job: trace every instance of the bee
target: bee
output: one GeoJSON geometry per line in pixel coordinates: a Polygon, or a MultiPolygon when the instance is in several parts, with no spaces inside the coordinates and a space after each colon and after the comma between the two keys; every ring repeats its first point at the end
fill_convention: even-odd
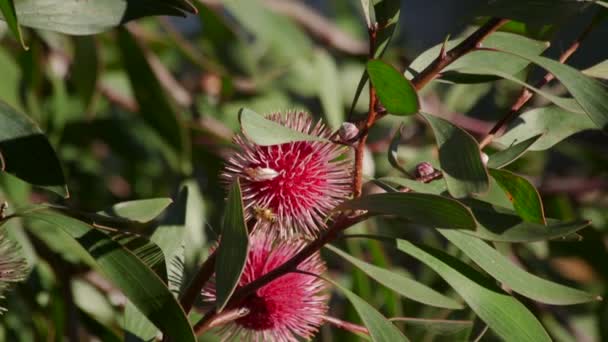
{"type": "Polygon", "coordinates": [[[272,223],[276,221],[276,216],[271,209],[258,206],[254,206],[253,209],[256,219],[270,222],[272,223]]]}

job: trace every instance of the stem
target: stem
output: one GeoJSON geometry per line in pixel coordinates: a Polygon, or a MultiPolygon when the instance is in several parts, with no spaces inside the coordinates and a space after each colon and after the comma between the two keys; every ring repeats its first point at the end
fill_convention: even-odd
{"type": "MultiPolygon", "coordinates": [[[[519,116],[521,109],[534,97],[535,93],[531,91],[526,87],[523,87],[521,93],[511,107],[508,113],[497,122],[490,130],[480,143],[480,148],[482,149],[490,143],[502,127],[503,127],[519,116]]],[[[594,19],[586,28],[560,56],[558,60],[563,64],[575,53],[580,46],[582,42],[588,35],[596,25],[596,21],[594,19]]],[[[550,73],[546,73],[542,79],[535,84],[535,87],[539,89],[551,82],[556,77],[550,73]]]]}
{"type": "Polygon", "coordinates": [[[250,310],[246,308],[237,308],[230,310],[224,311],[214,316],[214,318],[208,321],[204,322],[202,320],[197,323],[193,328],[196,334],[199,335],[207,331],[212,328],[220,326],[229,323],[245,316],[249,314],[250,310]]]}
{"type": "Polygon", "coordinates": [[[182,297],[181,296],[180,302],[186,314],[189,312],[192,307],[195,300],[203,287],[214,273],[214,269],[216,256],[216,250],[214,250],[204,262],[200,268],[194,279],[191,281],[182,297]]]}
{"type": "Polygon", "coordinates": [[[362,334],[369,335],[369,332],[367,328],[363,326],[355,324],[350,322],[344,321],[334,317],[324,315],[323,318],[326,322],[330,323],[341,329],[357,334],[362,334]]]}
{"type": "MultiPolygon", "coordinates": [[[[363,162],[365,147],[369,130],[374,123],[377,115],[376,106],[377,100],[376,91],[371,81],[369,83],[369,106],[367,118],[364,126],[361,130],[358,142],[355,149],[355,166],[353,178],[353,197],[358,197],[362,194],[363,174],[363,162]]],[[[378,24],[374,23],[368,30],[369,34],[369,51],[368,60],[374,59],[378,29],[378,24]]]]}
{"type": "Polygon", "coordinates": [[[478,47],[483,40],[492,33],[499,29],[502,25],[506,24],[509,20],[500,18],[492,18],[489,20],[472,34],[455,47],[447,52],[443,52],[429,65],[411,80],[412,85],[414,86],[416,90],[420,90],[431,81],[438,76],[441,71],[450,64],[459,58],[478,47]]]}

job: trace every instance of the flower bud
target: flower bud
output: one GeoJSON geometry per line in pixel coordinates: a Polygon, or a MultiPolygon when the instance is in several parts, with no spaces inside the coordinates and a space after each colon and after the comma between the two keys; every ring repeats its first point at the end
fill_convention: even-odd
{"type": "Polygon", "coordinates": [[[415,174],[417,178],[423,178],[429,176],[434,173],[435,169],[434,168],[430,163],[426,162],[422,162],[416,165],[415,174]]]}
{"type": "Polygon", "coordinates": [[[489,157],[486,153],[482,152],[481,153],[481,159],[484,166],[487,166],[488,160],[489,162],[489,157]]]}
{"type": "Polygon", "coordinates": [[[247,168],[244,170],[247,175],[252,181],[257,182],[271,180],[277,177],[280,174],[272,168],[268,168],[256,167],[254,168],[247,168]]]}
{"type": "Polygon", "coordinates": [[[353,139],[359,134],[359,130],[356,125],[350,122],[343,122],[341,126],[338,133],[342,141],[345,142],[349,141],[353,139]]]}

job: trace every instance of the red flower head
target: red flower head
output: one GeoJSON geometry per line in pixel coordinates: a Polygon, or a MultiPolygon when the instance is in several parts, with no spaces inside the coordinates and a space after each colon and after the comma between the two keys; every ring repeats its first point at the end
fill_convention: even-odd
{"type": "MultiPolygon", "coordinates": [[[[247,220],[254,217],[256,221],[256,228],[270,234],[284,239],[296,236],[303,237],[313,237],[326,227],[325,222],[330,211],[351,193],[351,160],[344,155],[345,147],[333,143],[313,141],[301,141],[269,146],[259,146],[242,135],[235,137],[235,143],[242,147],[242,152],[236,153],[228,160],[222,177],[231,182],[240,177],[247,220]]],[[[267,118],[294,130],[311,135],[328,138],[331,134],[321,122],[314,123],[310,115],[304,112],[289,112],[285,114],[277,113],[271,114],[267,118]]]]}
{"type": "MultiPolygon", "coordinates": [[[[312,338],[324,320],[324,316],[327,311],[327,295],[321,294],[325,287],[325,283],[319,278],[311,275],[300,273],[288,273],[262,287],[241,302],[241,307],[247,309],[248,313],[221,328],[220,333],[226,339],[233,339],[253,341],[298,341],[297,336],[306,339],[312,338]]],[[[301,240],[273,244],[271,237],[265,234],[255,233],[250,238],[249,251],[245,267],[237,288],[242,287],[284,263],[297,253],[306,244],[301,240]]],[[[314,274],[321,274],[327,269],[318,252],[297,266],[299,270],[314,274]]],[[[204,301],[215,301],[215,281],[213,277],[202,293],[204,301]]]]}

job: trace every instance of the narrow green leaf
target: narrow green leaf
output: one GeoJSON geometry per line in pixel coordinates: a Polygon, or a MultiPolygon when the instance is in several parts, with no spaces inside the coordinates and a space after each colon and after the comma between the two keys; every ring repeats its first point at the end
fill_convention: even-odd
{"type": "Polygon", "coordinates": [[[536,64],[551,73],[561,82],[587,114],[594,123],[601,129],[608,133],[608,89],[596,80],[589,77],[572,67],[542,56],[538,56],[523,52],[518,53],[503,51],[497,51],[498,53],[515,55],[530,61],[536,64]]]}
{"type": "MultiPolygon", "coordinates": [[[[467,68],[465,75],[469,81],[476,80],[470,76],[478,75],[487,76],[486,70],[498,70],[504,73],[511,75],[517,74],[527,66],[530,62],[517,58],[493,58],[490,52],[482,51],[473,51],[459,58],[442,70],[442,79],[454,80],[454,71],[459,71],[461,78],[464,71],[458,69],[467,68]]],[[[517,34],[502,32],[495,32],[485,39],[483,43],[484,47],[517,52],[522,51],[531,54],[540,54],[550,45],[546,42],[533,40],[517,34]]],[[[431,63],[438,56],[443,44],[438,44],[419,55],[410,65],[405,74],[410,80],[416,74],[420,72],[431,63]]],[[[464,38],[458,38],[447,42],[446,47],[448,50],[454,47],[464,40],[464,38]]],[[[488,77],[478,77],[477,80],[481,82],[488,82],[488,77]]]]}
{"type": "Polygon", "coordinates": [[[240,184],[238,178],[232,185],[229,192],[224,216],[223,225],[220,241],[217,252],[218,256],[215,265],[217,295],[216,300],[217,312],[222,311],[238,284],[246,263],[249,247],[248,233],[246,224],[244,218],[240,184]]]}
{"type": "Polygon", "coordinates": [[[361,197],[345,202],[338,206],[336,210],[352,209],[353,210],[367,210],[371,213],[376,214],[393,215],[417,223],[437,227],[454,228],[475,229],[476,223],[469,209],[457,201],[450,198],[431,194],[417,193],[384,193],[382,194],[374,194],[361,197]]]}
{"type": "Polygon", "coordinates": [[[373,59],[367,63],[367,72],[373,85],[376,89],[377,95],[381,103],[389,113],[396,115],[409,115],[417,113],[420,108],[418,96],[414,87],[401,73],[391,66],[380,60],[373,59]]]}
{"type": "Polygon", "coordinates": [[[374,9],[373,4],[370,0],[360,0],[364,14],[364,17],[368,28],[372,28],[372,23],[376,23],[375,13],[374,9]]]}
{"type": "Polygon", "coordinates": [[[47,138],[36,124],[28,117],[0,100],[0,171],[6,171],[31,184],[42,187],[57,193],[64,197],[68,197],[68,192],[62,169],[58,158],[53,148],[47,138]]]}
{"type": "Polygon", "coordinates": [[[282,144],[297,141],[315,141],[328,142],[328,140],[318,137],[305,134],[291,129],[271,120],[267,119],[253,111],[247,108],[242,108],[239,112],[239,118],[243,132],[255,143],[262,146],[266,146],[282,144]]]}
{"type": "Polygon", "coordinates": [[[522,177],[506,170],[490,169],[490,175],[496,180],[499,185],[505,192],[512,203],[515,210],[524,221],[542,224],[546,224],[542,202],[539,194],[533,185],[529,181],[522,177]]]}
{"type": "Polygon", "coordinates": [[[527,272],[516,266],[503,255],[486,243],[476,238],[454,230],[439,229],[439,232],[448,240],[455,245],[485,271],[500,282],[506,285],[515,292],[540,302],[548,304],[559,305],[568,305],[582,303],[602,299],[598,297],[580,290],[569,287],[549,281],[527,272]]]}
{"type": "Polygon", "coordinates": [[[374,58],[380,58],[384,53],[388,47],[392,39],[397,28],[400,15],[400,11],[401,1],[397,0],[373,0],[373,3],[375,19],[372,23],[377,22],[378,24],[378,28],[374,58]]]}
{"type": "Polygon", "coordinates": [[[416,192],[423,193],[427,193],[432,194],[439,195],[446,191],[447,189],[445,182],[437,181],[429,183],[425,183],[410,179],[405,178],[393,177],[385,177],[377,179],[381,181],[394,184],[406,187],[416,192]]]}
{"type": "Polygon", "coordinates": [[[363,299],[344,287],[341,286],[337,283],[325,278],[323,279],[332,284],[342,292],[352,304],[361,319],[368,330],[372,341],[377,342],[389,342],[408,341],[401,331],[380,313],[363,299]]]}
{"type": "Polygon", "coordinates": [[[190,171],[190,146],[186,132],[182,122],[172,103],[167,96],[148,62],[144,51],[140,46],[134,36],[127,29],[118,29],[118,44],[120,48],[125,69],[129,77],[132,89],[140,107],[139,111],[147,124],[152,127],[165,144],[172,150],[164,155],[168,160],[175,163],[174,167],[179,168],[186,173],[190,171]]]}
{"type": "Polygon", "coordinates": [[[542,132],[541,134],[536,135],[517,143],[516,143],[501,151],[496,152],[489,156],[489,159],[487,164],[488,168],[494,168],[499,169],[506,166],[516,160],[520,157],[537,141],[543,136],[542,132]]]}
{"type": "Polygon", "coordinates": [[[592,120],[587,116],[583,114],[574,113],[555,106],[549,106],[534,109],[526,112],[508,126],[507,131],[500,137],[494,140],[494,143],[504,146],[510,146],[517,143],[527,141],[537,135],[542,134],[539,139],[528,148],[533,151],[539,151],[548,149],[571,135],[584,130],[597,128],[592,120]]]}
{"type": "Polygon", "coordinates": [[[326,245],[325,247],[346,260],[355,266],[360,269],[370,277],[406,298],[428,305],[438,307],[450,309],[462,309],[464,305],[451,298],[447,297],[427,286],[413,279],[400,274],[374,265],[363,261],[356,258],[331,245],[326,245]]]}
{"type": "Polygon", "coordinates": [[[60,228],[78,242],[95,260],[103,274],[126,295],[129,300],[152,322],[162,331],[176,341],[196,341],[195,336],[183,310],[161,279],[140,259],[125,247],[115,241],[109,236],[97,230],[93,227],[83,222],[57,213],[50,210],[37,210],[23,214],[24,219],[39,220],[60,228]],[[171,316],[171,320],[166,319],[171,316]]]}
{"type": "Polygon", "coordinates": [[[482,162],[479,147],[475,139],[469,134],[448,121],[429,114],[421,113],[433,130],[439,149],[439,157],[440,163],[447,185],[448,190],[453,197],[460,198],[465,197],[474,193],[482,193],[488,190],[489,184],[489,178],[485,167],[482,162]]]}
{"type": "Polygon", "coordinates": [[[478,223],[478,227],[475,231],[469,230],[460,230],[463,232],[485,240],[505,242],[531,242],[562,238],[567,237],[575,233],[579,230],[589,225],[589,221],[581,221],[563,222],[553,219],[547,219],[547,226],[540,224],[529,222],[525,222],[515,211],[477,200],[469,200],[461,201],[468,206],[472,211],[475,218],[478,223]]]}
{"type": "Polygon", "coordinates": [[[15,2],[16,13],[21,25],[39,29],[55,31],[68,34],[79,35],[86,35],[98,33],[140,17],[156,15],[162,15],[185,16],[185,12],[195,13],[196,9],[186,0],[115,0],[93,1],[69,0],[20,0],[15,2]]]}
{"type": "Polygon", "coordinates": [[[543,327],[533,314],[523,305],[514,298],[505,293],[495,285],[491,279],[486,278],[461,261],[441,251],[425,247],[419,247],[405,240],[397,240],[397,248],[427,265],[443,278],[467,303],[476,314],[498,335],[507,341],[525,342],[552,341],[543,327]]]}
{"type": "Polygon", "coordinates": [[[608,60],[605,60],[597,64],[582,71],[585,74],[592,77],[597,78],[604,79],[604,80],[608,79],[608,60]]]}
{"type": "Polygon", "coordinates": [[[388,160],[392,167],[398,170],[407,177],[409,174],[400,164],[398,158],[398,148],[402,138],[401,131],[403,124],[401,124],[399,128],[395,133],[390,143],[389,148],[387,152],[388,160]]]}
{"type": "Polygon", "coordinates": [[[591,5],[591,1],[553,0],[537,0],[533,1],[525,0],[497,0],[484,2],[478,9],[478,15],[493,16],[512,19],[527,23],[533,23],[537,25],[555,23],[559,23],[581,12],[591,5]]]}
{"type": "Polygon", "coordinates": [[[132,201],[122,202],[114,205],[110,208],[99,213],[111,217],[116,217],[140,223],[146,223],[151,221],[160,215],[173,201],[169,198],[155,198],[151,199],[137,200],[132,201]]]}
{"type": "Polygon", "coordinates": [[[15,9],[14,0],[4,0],[0,2],[0,11],[4,20],[6,21],[10,29],[19,41],[22,47],[26,50],[28,49],[24,41],[20,26],[18,21],[17,14],[15,9]]]}
{"type": "Polygon", "coordinates": [[[339,76],[336,63],[332,56],[324,50],[315,51],[316,63],[316,69],[319,74],[318,87],[318,94],[327,122],[332,129],[338,129],[344,120],[344,112],[342,103],[342,93],[339,84],[339,76]]]}

